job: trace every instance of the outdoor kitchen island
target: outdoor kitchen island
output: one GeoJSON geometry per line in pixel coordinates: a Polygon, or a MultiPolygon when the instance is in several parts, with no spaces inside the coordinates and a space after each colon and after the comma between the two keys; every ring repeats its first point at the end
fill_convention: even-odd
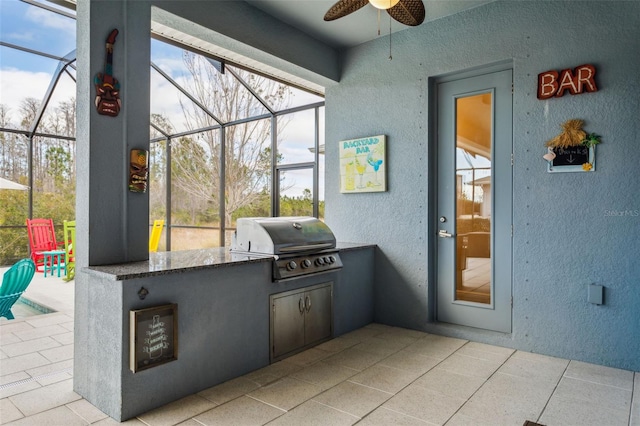
{"type": "Polygon", "coordinates": [[[276,282],[272,278],[273,258],[235,253],[223,248],[172,252],[150,253],[150,260],[119,265],[91,266],[77,272],[88,275],[85,286],[76,282],[75,341],[84,343],[77,345],[74,363],[74,390],[112,418],[122,421],[270,364],[270,296],[332,284],[332,304],[331,317],[333,338],[373,322],[373,280],[375,245],[338,243],[336,247],[343,265],[342,269],[276,282]],[[173,305],[177,306],[171,317],[152,317],[139,336],[132,352],[130,311],[173,305]],[[137,369],[130,359],[139,355],[166,359],[168,350],[175,355],[174,359],[137,369]],[[160,337],[155,333],[161,328],[167,332],[160,337]],[[175,320],[175,330],[167,319],[175,320]]]}

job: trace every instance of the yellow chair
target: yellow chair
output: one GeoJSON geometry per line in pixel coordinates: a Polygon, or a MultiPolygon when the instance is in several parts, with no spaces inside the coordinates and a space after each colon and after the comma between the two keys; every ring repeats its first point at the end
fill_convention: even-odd
{"type": "Polygon", "coordinates": [[[149,241],[149,252],[157,252],[158,247],[162,231],[164,224],[164,220],[154,220],[154,221],[149,241]]]}
{"type": "Polygon", "coordinates": [[[64,220],[63,223],[64,236],[65,254],[65,266],[66,276],[65,281],[70,281],[74,279],[75,275],[75,251],[76,247],[75,243],[76,225],[76,221],[68,221],[64,220]]]}

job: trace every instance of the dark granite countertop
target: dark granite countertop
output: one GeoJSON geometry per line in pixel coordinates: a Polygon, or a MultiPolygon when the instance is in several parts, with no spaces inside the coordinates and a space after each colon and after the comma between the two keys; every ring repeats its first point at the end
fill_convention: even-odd
{"type": "MultiPolygon", "coordinates": [[[[198,270],[225,267],[257,262],[271,262],[272,256],[250,255],[232,252],[227,248],[212,248],[206,249],[149,253],[149,260],[128,263],[98,266],[91,266],[82,269],[89,274],[116,281],[177,273],[198,270]]],[[[375,244],[338,243],[336,248],[341,251],[347,251],[375,247],[375,244]]]]}

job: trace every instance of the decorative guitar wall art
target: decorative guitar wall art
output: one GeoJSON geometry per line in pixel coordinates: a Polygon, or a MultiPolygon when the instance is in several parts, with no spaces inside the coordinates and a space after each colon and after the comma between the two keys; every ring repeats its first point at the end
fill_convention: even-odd
{"type": "Polygon", "coordinates": [[[121,107],[121,101],[119,96],[120,88],[119,82],[112,76],[112,66],[113,46],[116,40],[118,33],[118,29],[113,29],[107,38],[106,43],[106,60],[104,73],[99,73],[95,76],[94,81],[96,92],[95,104],[99,114],[117,117],[121,107]]]}

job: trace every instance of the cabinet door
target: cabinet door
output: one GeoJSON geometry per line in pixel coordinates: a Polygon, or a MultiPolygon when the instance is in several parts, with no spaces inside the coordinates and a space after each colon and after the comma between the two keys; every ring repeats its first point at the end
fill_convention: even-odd
{"type": "Polygon", "coordinates": [[[304,291],[298,293],[280,297],[276,297],[272,299],[272,344],[271,351],[273,359],[304,346],[305,344],[304,316],[305,312],[305,306],[304,291]]]}
{"type": "Polygon", "coordinates": [[[305,292],[305,308],[306,312],[305,321],[305,345],[309,345],[321,340],[331,337],[332,333],[332,301],[331,286],[329,285],[305,292]]]}

